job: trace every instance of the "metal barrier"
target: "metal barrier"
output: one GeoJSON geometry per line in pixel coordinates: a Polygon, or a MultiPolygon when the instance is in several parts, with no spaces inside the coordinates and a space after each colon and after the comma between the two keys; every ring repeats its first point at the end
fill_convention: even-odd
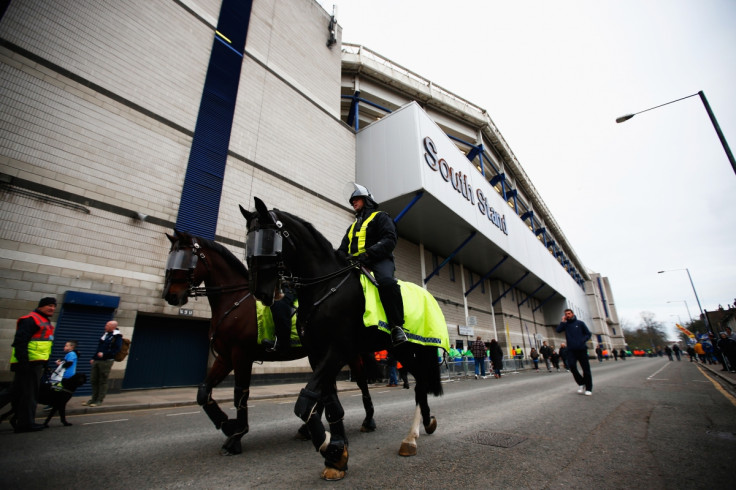
{"type": "MultiPolygon", "coordinates": [[[[452,359],[446,356],[441,366],[441,376],[444,382],[461,380],[475,377],[475,362],[473,358],[464,357],[452,359]]],[[[501,370],[501,375],[518,374],[521,370],[531,369],[532,365],[530,360],[520,359],[504,356],[503,361],[503,367],[501,370]]],[[[484,359],[486,377],[493,376],[493,369],[490,359],[484,359]]]]}

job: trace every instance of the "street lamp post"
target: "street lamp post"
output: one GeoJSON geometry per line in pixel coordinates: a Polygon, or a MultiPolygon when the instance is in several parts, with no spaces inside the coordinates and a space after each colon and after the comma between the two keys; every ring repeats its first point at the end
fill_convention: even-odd
{"type": "Polygon", "coordinates": [[[690,318],[692,324],[693,320],[694,321],[686,301],[684,300],[676,300],[672,301],[667,301],[667,303],[681,302],[685,303],[686,309],[690,318]]]}
{"type": "Polygon", "coordinates": [[[723,134],[712,110],[702,90],[697,93],[678,99],[638,112],[621,116],[616,119],[616,123],[622,123],[632,118],[636,115],[682,100],[699,95],[702,102],[722,145],[732,167],[736,174],[736,161],[723,134]]]}
{"type": "Polygon", "coordinates": [[[699,308],[701,315],[704,319],[705,324],[707,329],[712,332],[708,319],[703,310],[701,305],[688,268],[681,268],[680,269],[666,270],[658,271],[658,274],[674,271],[679,271],[684,270],[687,272],[690,282],[692,288],[699,308]]]}

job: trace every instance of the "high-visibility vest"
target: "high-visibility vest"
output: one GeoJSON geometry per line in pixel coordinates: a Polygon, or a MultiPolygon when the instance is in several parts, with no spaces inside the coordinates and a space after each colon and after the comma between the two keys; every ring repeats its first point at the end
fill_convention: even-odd
{"type": "MultiPolygon", "coordinates": [[[[28,344],[28,353],[29,361],[44,361],[49,360],[52,348],[54,328],[49,319],[39,314],[34,311],[18,319],[17,328],[21,320],[29,318],[33,318],[38,328],[36,332],[31,338],[28,344]]],[[[10,361],[12,365],[18,361],[15,355],[15,348],[13,348],[10,361]]]]}
{"type": "Polygon", "coordinates": [[[348,251],[353,250],[353,240],[357,238],[357,250],[355,253],[349,252],[353,255],[359,255],[365,252],[365,246],[367,230],[368,225],[380,211],[375,211],[366,219],[363,222],[358,230],[354,230],[357,220],[353,222],[348,232],[348,251]]]}

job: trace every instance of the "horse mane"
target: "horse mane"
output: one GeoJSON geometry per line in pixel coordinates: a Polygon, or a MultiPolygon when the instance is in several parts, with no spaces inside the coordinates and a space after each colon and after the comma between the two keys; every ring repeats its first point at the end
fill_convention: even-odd
{"type": "Polygon", "coordinates": [[[228,249],[221,244],[215,241],[202,237],[185,232],[177,232],[181,235],[190,238],[196,238],[197,241],[221,255],[227,264],[235,271],[248,278],[248,271],[244,264],[228,249]]]}
{"type": "Polygon", "coordinates": [[[327,252],[334,254],[335,250],[333,246],[330,241],[309,222],[297,216],[287,212],[279,210],[275,210],[279,213],[295,221],[305,227],[312,235],[315,239],[318,245],[322,248],[327,252]]]}

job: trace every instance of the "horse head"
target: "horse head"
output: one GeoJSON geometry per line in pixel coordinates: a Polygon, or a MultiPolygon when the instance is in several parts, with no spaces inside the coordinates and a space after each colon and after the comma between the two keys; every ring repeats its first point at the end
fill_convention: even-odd
{"type": "Polygon", "coordinates": [[[275,213],[269,212],[264,202],[255,196],[256,212],[249,212],[240,205],[240,209],[247,222],[246,259],[249,271],[249,286],[255,297],[268,307],[280,297],[284,272],[283,257],[283,245],[282,222],[276,217],[275,213]]]}
{"type": "Polygon", "coordinates": [[[162,296],[171,306],[182,306],[187,303],[192,288],[200,284],[204,279],[202,272],[198,270],[199,262],[198,251],[199,245],[196,238],[186,233],[175,230],[173,235],[166,234],[171,246],[166,265],[164,287],[162,296]]]}

